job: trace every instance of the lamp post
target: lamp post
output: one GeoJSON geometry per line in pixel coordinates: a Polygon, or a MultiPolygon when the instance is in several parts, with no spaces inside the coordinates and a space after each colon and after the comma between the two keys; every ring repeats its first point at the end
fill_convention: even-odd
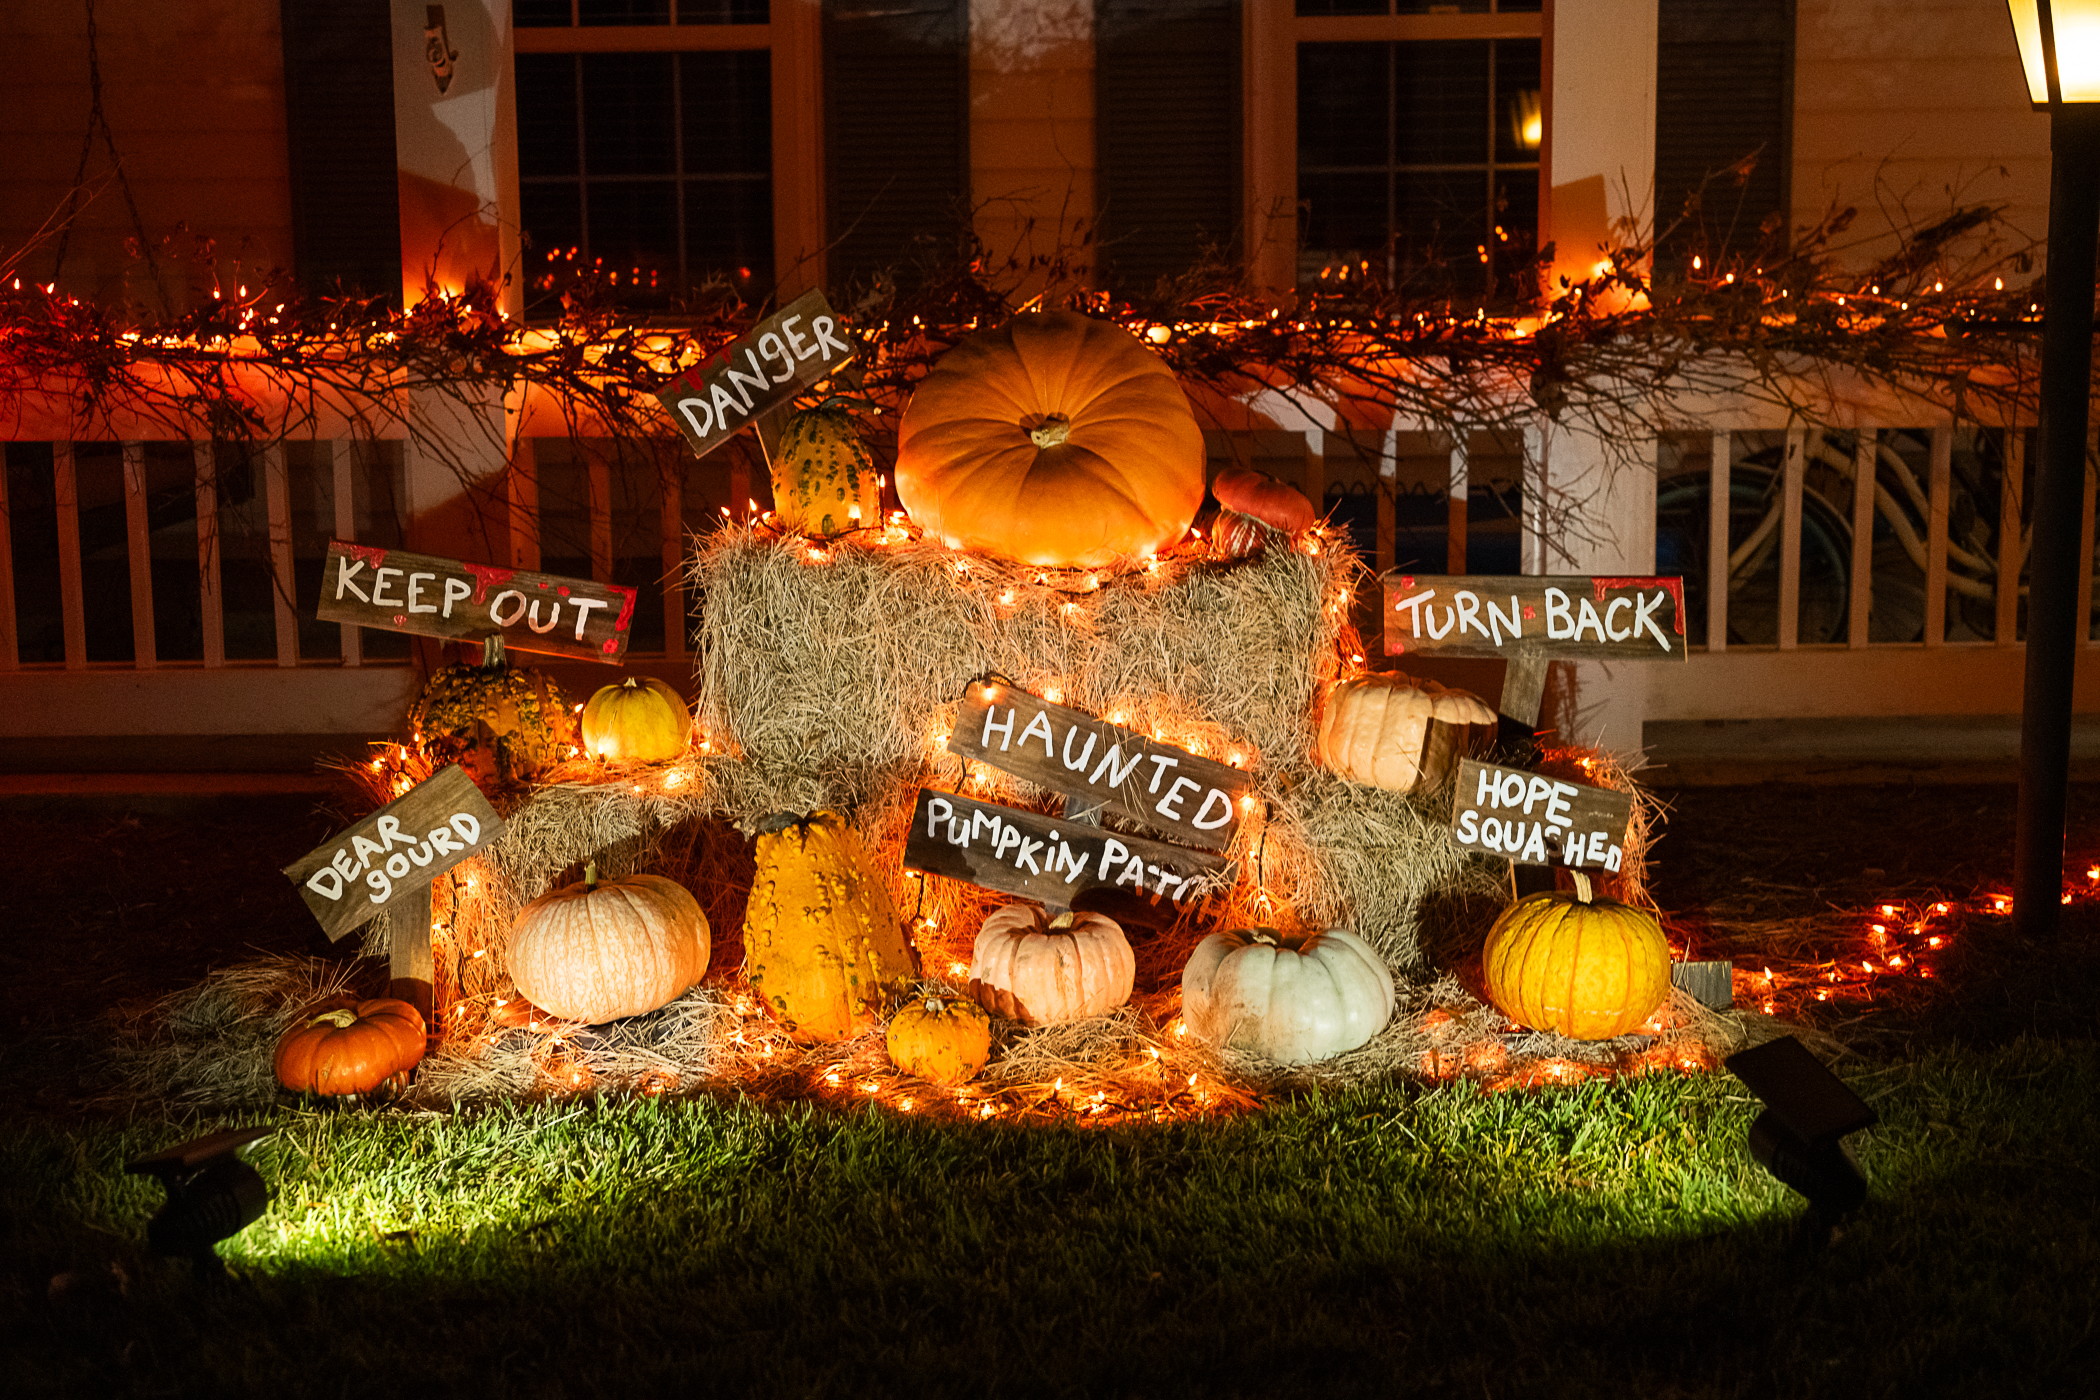
{"type": "Polygon", "coordinates": [[[2007,0],[2034,108],[2049,112],[2052,156],[2037,453],[2029,561],[2030,581],[2015,861],[2015,922],[2022,932],[2034,937],[2054,932],[2060,904],[2074,670],[2080,631],[2078,584],[2092,350],[2096,240],[2100,242],[2100,0],[2007,0]]]}

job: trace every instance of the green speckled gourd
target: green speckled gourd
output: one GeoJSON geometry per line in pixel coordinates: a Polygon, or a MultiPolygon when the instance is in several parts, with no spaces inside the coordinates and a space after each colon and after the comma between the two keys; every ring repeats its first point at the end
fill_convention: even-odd
{"type": "Polygon", "coordinates": [[[755,873],[744,928],[745,975],[757,995],[797,1041],[845,1040],[873,1028],[917,976],[914,955],[887,887],[852,828],[834,812],[821,811],[757,836],[755,873]]]}
{"type": "Polygon", "coordinates": [[[565,697],[550,677],[537,669],[453,664],[434,674],[407,716],[415,744],[435,762],[458,762],[477,785],[488,794],[524,785],[568,757],[577,740],[575,718],[565,697]]]}
{"type": "Polygon", "coordinates": [[[775,516],[784,529],[813,537],[826,538],[857,528],[881,523],[880,483],[875,464],[857,432],[852,415],[835,396],[788,418],[771,471],[775,516]]]}

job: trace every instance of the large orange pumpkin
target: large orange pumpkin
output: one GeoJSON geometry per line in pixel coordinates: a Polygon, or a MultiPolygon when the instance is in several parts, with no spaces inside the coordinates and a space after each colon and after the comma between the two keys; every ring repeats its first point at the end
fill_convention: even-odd
{"type": "Polygon", "coordinates": [[[1638,1029],[1670,993],[1670,956],[1657,918],[1644,911],[1609,899],[1593,899],[1588,876],[1577,871],[1575,894],[1549,891],[1531,894],[1505,910],[1489,931],[1484,952],[1484,974],[1490,1001],[1523,1026],[1585,1040],[1608,1039],[1638,1029]]]}
{"type": "Polygon", "coordinates": [[[950,546],[1048,567],[1101,567],[1170,547],[1184,537],[1205,495],[1203,437],[1175,375],[1156,355],[1119,326],[1068,312],[1027,314],[957,344],[939,360],[916,388],[900,426],[895,480],[900,501],[921,529],[950,546]]]}

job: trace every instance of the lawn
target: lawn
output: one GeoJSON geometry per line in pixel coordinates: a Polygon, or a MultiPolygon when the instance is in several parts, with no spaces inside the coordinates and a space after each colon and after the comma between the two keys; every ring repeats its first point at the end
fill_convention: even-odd
{"type": "MultiPolygon", "coordinates": [[[[2063,1396],[2090,1392],[2100,1269],[2100,1051],[2074,1010],[2091,1002],[2092,926],[2076,918],[2061,949],[1984,941],[1904,1018],[1828,1025],[1862,1048],[1838,1067],[1883,1120],[1852,1140],[1874,1189],[1867,1209],[1827,1246],[1798,1229],[1802,1202],[1748,1160],[1743,1139],[1756,1106],[1732,1075],[1663,1073],[1530,1091],[1405,1084],[1297,1097],[1230,1119],[1101,1128],[931,1122],[886,1110],[719,1098],[545,1102],[442,1115],[279,1106],[251,1158],[275,1193],[266,1215],[223,1247],[231,1281],[214,1288],[142,1248],[160,1188],[122,1171],[124,1161],[238,1119],[94,1108],[86,1066],[48,1063],[56,1012],[25,1006],[6,1041],[11,1107],[0,1108],[0,1322],[11,1395],[146,1396],[440,1394],[540,1397],[667,1393],[847,1395],[2063,1396]]],[[[195,960],[312,932],[219,926],[251,893],[201,914],[156,817],[121,825],[79,818],[108,872],[65,900],[11,896],[12,971],[39,976],[30,947],[78,947],[43,976],[72,1017],[106,997],[152,989],[105,944],[150,906],[191,941],[142,957],[162,991],[195,960]]],[[[1866,865],[1878,890],[1906,878],[1893,857],[1832,851],[1828,870],[1788,897],[1827,903],[1866,865]]],[[[1726,909],[1722,870],[1685,841],[1665,905],[1726,909]]],[[[213,849],[270,848],[268,812],[219,822],[213,849]]],[[[33,822],[57,873],[93,868],[63,851],[68,819],[33,822]]],[[[1748,815],[1747,838],[1705,829],[1727,861],[1781,834],[1748,815]]]]}

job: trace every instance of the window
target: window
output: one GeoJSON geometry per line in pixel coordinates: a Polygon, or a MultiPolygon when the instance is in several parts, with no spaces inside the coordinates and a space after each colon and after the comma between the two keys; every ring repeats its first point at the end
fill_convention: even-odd
{"type": "Polygon", "coordinates": [[[726,283],[749,301],[763,298],[776,283],[772,37],[768,0],[517,0],[515,8],[521,221],[526,232],[527,315],[554,313],[563,294],[585,282],[629,308],[663,307],[711,282],[726,283]]]}
{"type": "Polygon", "coordinates": [[[1785,243],[1789,203],[1794,17],[1792,0],[1662,0],[1659,10],[1655,175],[1661,269],[1681,273],[1692,255],[1751,254],[1766,242],[1785,243]]]}
{"type": "Polygon", "coordinates": [[[1507,298],[1525,295],[1537,244],[1541,73],[1539,0],[1474,0],[1458,5],[1412,0],[1298,0],[1295,38],[1297,195],[1301,220],[1297,276],[1301,285],[1369,276],[1438,296],[1507,298]]]}

